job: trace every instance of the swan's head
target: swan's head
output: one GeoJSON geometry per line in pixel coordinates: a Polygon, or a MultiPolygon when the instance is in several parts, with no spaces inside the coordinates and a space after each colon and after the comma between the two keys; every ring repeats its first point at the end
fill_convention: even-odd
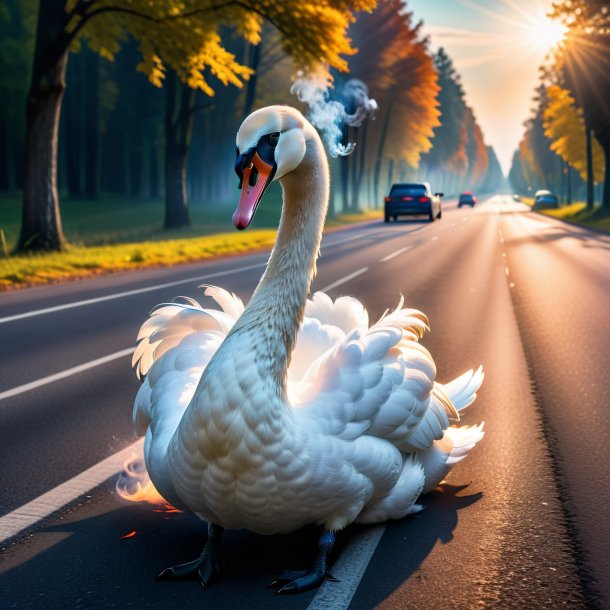
{"type": "Polygon", "coordinates": [[[239,128],[236,139],[237,149],[237,157],[235,169],[240,181],[241,194],[238,206],[233,216],[233,222],[236,228],[244,229],[248,226],[265,191],[271,182],[280,179],[297,168],[304,159],[308,142],[313,139],[319,139],[315,130],[299,111],[291,107],[275,105],[259,109],[248,116],[239,128]]]}

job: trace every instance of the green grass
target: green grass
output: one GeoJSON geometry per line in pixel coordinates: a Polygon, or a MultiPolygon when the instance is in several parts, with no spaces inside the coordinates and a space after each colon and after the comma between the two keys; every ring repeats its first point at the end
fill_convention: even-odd
{"type": "MultiPolygon", "coordinates": [[[[591,210],[587,210],[585,202],[580,201],[569,205],[565,205],[557,209],[536,210],[539,213],[568,222],[586,227],[593,228],[601,230],[610,231],[610,213],[598,206],[591,210]]],[[[521,201],[532,207],[535,199],[523,197],[522,196],[521,201]]]]}
{"type": "MultiPolygon", "coordinates": [[[[234,205],[219,205],[212,208],[194,205],[190,206],[192,226],[182,230],[164,231],[162,225],[164,208],[162,202],[138,202],[109,198],[99,201],[64,201],[61,206],[63,227],[70,244],[65,252],[4,257],[0,241],[0,290],[65,281],[118,271],[159,266],[167,266],[221,256],[232,255],[268,248],[274,243],[281,207],[280,189],[270,190],[270,195],[260,207],[251,226],[247,231],[239,232],[234,229],[231,220],[234,205]]],[[[20,220],[20,201],[15,198],[2,198],[0,202],[0,227],[4,232],[9,250],[17,240],[20,220]]],[[[352,223],[381,218],[381,210],[366,210],[360,214],[341,216],[326,223],[328,228],[352,223]]]]}

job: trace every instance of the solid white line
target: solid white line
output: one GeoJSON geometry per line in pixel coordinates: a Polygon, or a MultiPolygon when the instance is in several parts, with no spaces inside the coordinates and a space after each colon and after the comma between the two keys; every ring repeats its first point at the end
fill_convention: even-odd
{"type": "Polygon", "coordinates": [[[321,292],[326,292],[333,289],[368,271],[368,267],[365,267],[344,277],[320,289],[321,292]]]}
{"type": "Polygon", "coordinates": [[[409,246],[402,248],[387,256],[379,260],[381,261],[378,262],[386,262],[397,256],[410,249],[413,246],[409,246]]]}
{"type": "Polygon", "coordinates": [[[351,539],[331,569],[331,574],[341,582],[324,582],[312,600],[307,610],[343,610],[347,609],[360,582],[375,550],[385,530],[385,525],[378,525],[365,528],[351,539]]]}
{"type": "Polygon", "coordinates": [[[130,347],[97,359],[45,377],[2,392],[0,392],[0,400],[6,399],[37,388],[56,381],[104,364],[133,353],[135,347],[130,347]]]}
{"type": "Polygon", "coordinates": [[[16,535],[20,532],[55,512],[102,483],[120,471],[127,460],[134,454],[141,454],[144,439],[140,439],[133,444],[109,457],[66,482],[6,515],[0,518],[0,543],[16,535]]]}
{"type": "Polygon", "coordinates": [[[208,274],[192,278],[165,283],[138,289],[116,293],[104,296],[65,304],[31,311],[2,318],[0,318],[0,324],[63,310],[125,297],[157,290],[186,283],[192,283],[216,277],[238,273],[266,265],[266,261],[260,263],[208,274]]]}

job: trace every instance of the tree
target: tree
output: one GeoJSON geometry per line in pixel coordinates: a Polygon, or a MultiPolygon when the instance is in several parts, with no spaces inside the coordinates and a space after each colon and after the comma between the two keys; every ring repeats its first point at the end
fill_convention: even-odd
{"type": "Polygon", "coordinates": [[[607,0],[554,0],[552,15],[563,22],[567,28],[565,40],[555,58],[557,70],[563,75],[563,83],[573,94],[577,106],[582,109],[586,128],[592,131],[604,152],[605,162],[604,187],[602,205],[606,212],[610,212],[610,98],[607,93],[610,89],[610,10],[607,0]]]}
{"type": "Polygon", "coordinates": [[[22,112],[18,101],[24,98],[28,86],[27,73],[33,46],[36,16],[36,0],[14,0],[9,2],[0,0],[0,189],[14,191],[23,184],[23,169],[22,165],[25,125],[22,112]]]}
{"type": "Polygon", "coordinates": [[[551,85],[547,90],[547,103],[543,113],[544,134],[551,140],[550,148],[572,167],[576,169],[588,184],[587,206],[590,210],[593,206],[593,196],[592,187],[593,181],[602,182],[604,175],[604,154],[598,142],[591,135],[585,124],[582,113],[576,106],[573,98],[568,90],[556,85],[551,85]]]}
{"type": "Polygon", "coordinates": [[[305,66],[324,61],[340,69],[348,68],[344,56],[353,53],[345,31],[353,18],[351,10],[371,10],[376,0],[320,0],[308,2],[289,0],[262,3],[251,0],[173,0],[155,3],[142,0],[41,0],[32,69],[32,78],[26,105],[26,149],[25,182],[21,231],[17,246],[17,250],[59,250],[65,243],[60,220],[56,171],[59,116],[65,87],[66,67],[70,48],[86,38],[90,47],[106,58],[113,59],[128,35],[138,40],[143,58],[137,69],[146,73],[153,83],[160,85],[168,68],[173,69],[183,82],[210,95],[214,93],[208,82],[211,74],[224,84],[241,85],[251,72],[224,48],[218,32],[221,26],[233,27],[245,40],[255,44],[259,42],[263,19],[270,20],[284,35],[282,40],[285,51],[305,66]]]}
{"type": "Polygon", "coordinates": [[[438,76],[438,81],[441,89],[438,98],[440,105],[440,124],[434,130],[431,149],[423,158],[427,177],[433,181],[436,188],[448,193],[457,193],[465,187],[472,189],[483,179],[489,163],[488,154],[482,131],[476,120],[474,113],[466,104],[460,77],[453,65],[452,61],[443,48],[440,48],[433,59],[438,76]]]}
{"type": "MultiPolygon", "coordinates": [[[[434,127],[438,125],[439,112],[436,98],[439,90],[436,71],[428,51],[428,42],[421,32],[421,24],[414,24],[412,15],[401,0],[385,0],[373,13],[360,15],[349,31],[359,51],[350,61],[350,76],[365,80],[372,97],[378,102],[379,108],[375,121],[369,121],[346,136],[348,141],[358,141],[358,147],[353,154],[339,161],[351,172],[352,181],[345,179],[346,188],[351,181],[351,209],[355,208],[364,175],[367,171],[372,182],[372,198],[378,203],[383,163],[393,166],[402,162],[413,168],[417,166],[421,154],[429,150],[434,127]]],[[[346,192],[345,201],[349,200],[346,192]]]]}

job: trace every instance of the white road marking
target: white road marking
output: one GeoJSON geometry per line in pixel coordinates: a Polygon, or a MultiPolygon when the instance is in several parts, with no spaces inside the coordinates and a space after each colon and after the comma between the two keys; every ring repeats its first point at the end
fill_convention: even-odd
{"type": "Polygon", "coordinates": [[[335,288],[368,271],[368,266],[361,269],[341,278],[334,282],[320,289],[321,292],[326,292],[335,288]]]}
{"type": "Polygon", "coordinates": [[[341,582],[331,582],[327,581],[318,589],[307,610],[343,610],[347,609],[360,582],[375,550],[385,530],[385,525],[368,526],[355,535],[346,546],[332,568],[330,573],[341,582]]]}
{"type": "Polygon", "coordinates": [[[257,264],[249,265],[228,270],[212,273],[196,277],[160,284],[138,289],[116,293],[99,297],[65,304],[31,311],[2,318],[0,318],[0,324],[22,319],[92,304],[134,295],[158,290],[169,287],[187,283],[193,283],[212,278],[236,273],[264,266],[267,262],[262,262],[257,264]]]}
{"type": "Polygon", "coordinates": [[[0,544],[52,514],[99,485],[120,471],[125,463],[134,453],[141,454],[144,439],[140,439],[133,444],[109,457],[66,482],[6,515],[0,518],[0,544]]]}
{"type": "Polygon", "coordinates": [[[132,354],[135,348],[130,347],[108,355],[68,369],[5,391],[0,392],[0,400],[6,399],[37,388],[56,381],[104,364],[123,357],[132,354]]]}
{"type": "Polygon", "coordinates": [[[378,262],[386,262],[397,256],[410,249],[413,246],[409,246],[402,248],[387,256],[379,260],[381,261],[378,262]]]}
{"type": "MultiPolygon", "coordinates": [[[[154,285],[143,288],[120,292],[95,298],[78,301],[61,305],[25,312],[24,313],[0,318],[0,324],[60,311],[116,299],[158,290],[182,284],[186,284],[237,273],[264,266],[266,265],[266,261],[259,263],[245,266],[186,279],[154,285]]],[[[358,239],[367,234],[359,233],[348,238],[330,243],[327,247],[335,246],[358,239]]]]}
{"type": "Polygon", "coordinates": [[[339,245],[353,241],[362,237],[366,235],[367,234],[361,233],[354,235],[347,238],[341,239],[336,240],[338,241],[334,241],[331,243],[325,245],[328,247],[339,245]]]}

